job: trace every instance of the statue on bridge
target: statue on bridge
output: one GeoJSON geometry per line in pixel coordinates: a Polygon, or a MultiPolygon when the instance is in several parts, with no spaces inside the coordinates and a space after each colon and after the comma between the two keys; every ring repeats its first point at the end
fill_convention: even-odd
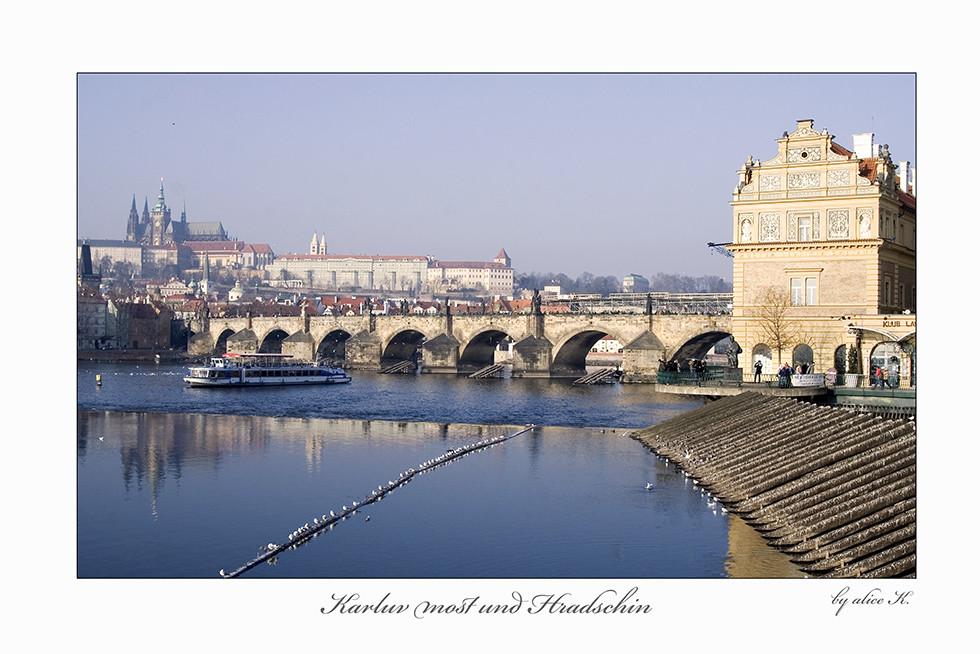
{"type": "Polygon", "coordinates": [[[533,294],[531,306],[533,315],[541,315],[541,300],[540,295],[538,289],[534,289],[533,294]]]}
{"type": "Polygon", "coordinates": [[[734,338],[732,338],[726,350],[726,352],[728,359],[728,366],[731,368],[738,368],[738,354],[742,352],[742,349],[734,338]]]}

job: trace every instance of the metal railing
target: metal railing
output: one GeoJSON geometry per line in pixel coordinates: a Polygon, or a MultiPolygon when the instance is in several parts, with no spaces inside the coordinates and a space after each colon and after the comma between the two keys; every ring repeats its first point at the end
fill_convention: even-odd
{"type": "Polygon", "coordinates": [[[728,381],[736,385],[742,383],[738,380],[726,380],[725,368],[719,367],[710,367],[701,372],[694,372],[686,371],[682,372],[666,371],[658,371],[657,376],[657,382],[661,384],[672,385],[720,385],[728,381]]]}
{"type": "MultiPolygon", "coordinates": [[[[776,373],[761,374],[757,381],[753,373],[741,379],[733,379],[726,376],[724,367],[710,367],[701,374],[693,374],[688,371],[677,372],[669,371],[658,371],[657,376],[657,383],[668,385],[725,385],[729,384],[741,387],[789,388],[794,387],[792,383],[792,377],[787,378],[784,386],[780,386],[780,378],[776,373]]],[[[907,377],[901,377],[898,381],[890,380],[888,384],[876,387],[873,380],[869,380],[869,375],[859,375],[858,389],[889,391],[898,390],[915,390],[914,380],[907,377]]],[[[845,374],[838,374],[834,377],[826,380],[825,385],[846,388],[845,374]]]]}

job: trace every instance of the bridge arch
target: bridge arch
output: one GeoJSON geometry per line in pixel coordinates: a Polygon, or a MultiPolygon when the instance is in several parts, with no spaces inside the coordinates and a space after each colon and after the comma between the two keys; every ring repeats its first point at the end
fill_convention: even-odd
{"type": "Polygon", "coordinates": [[[232,328],[225,328],[216,337],[213,349],[213,354],[218,355],[223,354],[227,352],[227,342],[228,338],[236,333],[232,328]]]}
{"type": "Polygon", "coordinates": [[[386,342],[382,343],[381,352],[381,362],[383,367],[392,363],[403,361],[416,360],[419,348],[426,339],[426,335],[416,329],[404,329],[394,333],[386,342]]]}
{"type": "Polygon", "coordinates": [[[586,374],[586,359],[595,344],[604,337],[609,336],[617,340],[625,346],[629,341],[612,330],[593,327],[591,328],[578,330],[564,336],[554,345],[552,363],[552,376],[582,376],[586,374]]]}
{"type": "Polygon", "coordinates": [[[473,335],[465,344],[461,344],[457,367],[460,372],[472,372],[478,370],[495,362],[495,353],[499,345],[509,339],[512,341],[516,339],[500,328],[488,328],[473,335]]]}
{"type": "Polygon", "coordinates": [[[265,335],[258,339],[260,344],[258,350],[261,353],[273,353],[277,354],[282,352],[282,341],[290,335],[281,328],[275,328],[268,331],[265,335]]]}
{"type": "Polygon", "coordinates": [[[314,354],[314,359],[318,361],[328,362],[337,365],[343,365],[346,358],[346,341],[353,335],[345,330],[337,328],[324,335],[317,345],[314,354]]]}
{"type": "MultiPolygon", "coordinates": [[[[730,332],[713,330],[700,333],[689,337],[666,359],[670,360],[675,359],[679,362],[685,362],[691,359],[704,359],[711,349],[715,347],[721,341],[732,336],[730,332]]],[[[744,351],[740,356],[747,355],[744,351]]]]}

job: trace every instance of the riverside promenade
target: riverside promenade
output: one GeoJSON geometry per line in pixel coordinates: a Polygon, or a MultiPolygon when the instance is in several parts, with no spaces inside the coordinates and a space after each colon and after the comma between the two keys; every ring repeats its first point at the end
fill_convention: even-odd
{"type": "Polygon", "coordinates": [[[752,525],[773,547],[782,550],[808,577],[867,578],[915,577],[916,566],[916,444],[914,419],[888,419],[850,409],[825,406],[754,392],[743,392],[630,434],[673,465],[728,511],[752,525]]]}
{"type": "Polygon", "coordinates": [[[828,381],[824,374],[803,375],[808,385],[798,385],[799,376],[794,376],[792,386],[780,387],[775,375],[764,376],[761,382],[745,382],[738,373],[729,378],[719,370],[699,380],[693,379],[686,373],[658,373],[658,380],[655,386],[657,392],[676,395],[699,396],[714,400],[721,398],[737,396],[747,391],[769,396],[790,398],[822,405],[834,406],[875,413],[884,417],[905,417],[914,416],[916,412],[916,391],[914,387],[902,386],[879,388],[868,386],[849,387],[828,381]]]}

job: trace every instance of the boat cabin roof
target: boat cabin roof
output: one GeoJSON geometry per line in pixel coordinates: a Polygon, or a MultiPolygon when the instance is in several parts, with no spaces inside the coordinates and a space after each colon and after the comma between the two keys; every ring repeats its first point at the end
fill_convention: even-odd
{"type": "Polygon", "coordinates": [[[236,353],[228,352],[219,357],[212,357],[211,361],[211,365],[215,367],[254,366],[275,366],[283,364],[294,355],[277,353],[236,353]]]}

